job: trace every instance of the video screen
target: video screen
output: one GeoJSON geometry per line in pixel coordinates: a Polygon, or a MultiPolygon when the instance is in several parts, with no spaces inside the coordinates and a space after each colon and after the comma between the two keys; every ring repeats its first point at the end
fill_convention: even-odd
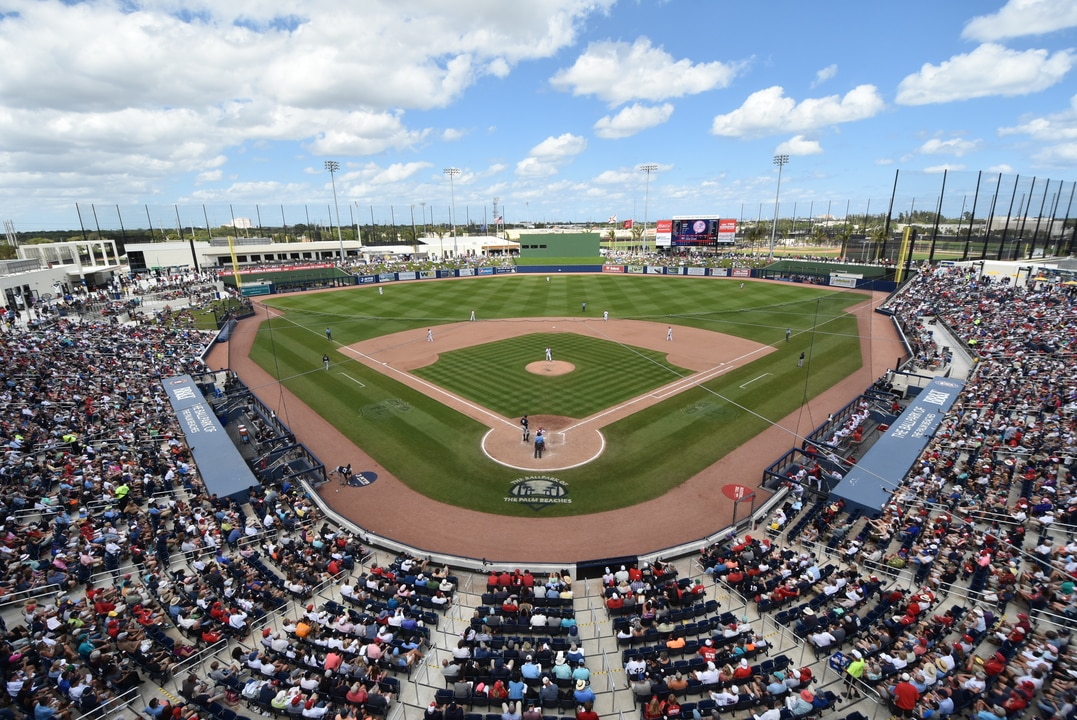
{"type": "Polygon", "coordinates": [[[719,229],[720,219],[715,217],[709,218],[675,218],[673,222],[671,242],[672,246],[714,246],[718,244],[719,229]]]}

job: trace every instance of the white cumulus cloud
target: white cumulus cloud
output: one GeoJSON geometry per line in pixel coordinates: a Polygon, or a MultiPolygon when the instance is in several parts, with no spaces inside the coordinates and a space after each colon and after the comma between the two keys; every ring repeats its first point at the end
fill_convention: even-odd
{"type": "Polygon", "coordinates": [[[838,64],[831,64],[817,71],[815,79],[811,87],[815,87],[833,78],[837,74],[838,68],[838,64]]]}
{"type": "Polygon", "coordinates": [[[527,158],[516,164],[516,175],[527,177],[545,177],[555,174],[558,168],[571,160],[586,149],[587,145],[586,139],[570,133],[566,133],[556,137],[552,136],[547,138],[532,148],[527,158]]]}
{"type": "Polygon", "coordinates": [[[1077,26],[1077,4],[1071,0],[1010,0],[998,11],[988,15],[977,16],[967,23],[962,33],[963,38],[981,42],[1000,40],[1031,35],[1039,35],[1077,26]]]}
{"type": "Polygon", "coordinates": [[[576,44],[589,18],[608,12],[616,0],[548,0],[477,7],[475,2],[424,3],[421,12],[393,0],[366,0],[358,5],[316,0],[298,4],[275,0],[178,3],[173,0],[92,0],[13,0],[0,9],[0,55],[6,59],[0,77],[0,135],[14,152],[1,151],[0,194],[16,185],[21,193],[59,186],[38,173],[64,171],[74,192],[94,198],[105,188],[116,199],[153,194],[168,178],[189,172],[203,183],[220,181],[213,159],[262,142],[298,143],[311,153],[342,157],[413,149],[439,136],[452,141],[464,130],[413,127],[406,117],[407,112],[450,107],[483,78],[504,78],[523,63],[551,58],[576,44]]]}
{"type": "Polygon", "coordinates": [[[594,126],[596,135],[605,139],[618,139],[632,136],[642,131],[667,122],[672,115],[674,110],[673,105],[669,103],[653,106],[644,105],[638,103],[625,107],[614,115],[601,118],[594,126]]]}
{"type": "Polygon", "coordinates": [[[925,167],[923,172],[934,174],[940,174],[947,171],[951,172],[955,172],[964,170],[966,166],[962,164],[943,164],[940,165],[925,167]]]}
{"type": "Polygon", "coordinates": [[[774,152],[777,154],[786,154],[794,156],[804,156],[817,154],[821,154],[823,150],[820,144],[817,140],[808,140],[802,135],[797,135],[778,145],[774,152]]]}
{"type": "Polygon", "coordinates": [[[975,150],[979,145],[979,141],[960,138],[940,139],[942,138],[932,138],[921,145],[919,151],[924,154],[947,154],[959,157],[975,150]]]}
{"type": "Polygon", "coordinates": [[[899,85],[896,100],[900,104],[915,105],[948,102],[988,96],[1019,96],[1041,91],[1060,82],[1073,66],[1074,54],[1069,49],[1052,53],[1042,49],[1016,51],[994,43],[985,43],[969,53],[956,55],[938,65],[925,63],[918,72],[906,76],[899,85]]]}
{"type": "Polygon", "coordinates": [[[607,41],[592,43],[571,67],[558,72],[549,80],[554,88],[579,96],[592,95],[607,103],[611,108],[635,100],[658,102],[668,99],[692,95],[728,86],[744,66],[744,63],[693,63],[688,59],[676,60],[662,48],[652,46],[648,38],[639,38],[633,43],[607,41]]]}
{"type": "Polygon", "coordinates": [[[1052,114],[1042,117],[1033,117],[1026,119],[1020,124],[1016,126],[1000,128],[998,132],[1002,136],[1023,134],[1028,135],[1037,140],[1050,141],[1077,139],[1077,94],[1071,98],[1069,108],[1061,112],[1052,114]]]}
{"type": "Polygon", "coordinates": [[[1070,169],[1077,161],[1077,142],[1070,142],[1056,144],[1043,149],[1034,155],[1034,159],[1047,166],[1070,169]]]}
{"type": "Polygon", "coordinates": [[[885,104],[876,87],[872,85],[860,85],[842,96],[837,95],[806,99],[798,103],[793,99],[785,96],[783,87],[775,86],[758,91],[749,96],[742,106],[731,112],[714,118],[711,131],[715,135],[734,137],[755,137],[778,133],[803,131],[870,118],[880,112],[885,104]]]}

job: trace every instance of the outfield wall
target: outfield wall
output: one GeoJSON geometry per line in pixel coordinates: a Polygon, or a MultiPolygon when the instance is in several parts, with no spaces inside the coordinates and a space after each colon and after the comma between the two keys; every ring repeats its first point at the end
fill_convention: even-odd
{"type": "MultiPolygon", "coordinates": [[[[775,274],[764,269],[650,265],[574,265],[553,264],[504,267],[485,266],[481,267],[352,275],[351,285],[383,284],[394,282],[489,276],[518,273],[523,274],[588,273],[724,278],[736,280],[757,279],[848,288],[893,292],[897,285],[892,281],[864,278],[836,277],[832,275],[788,275],[775,274]]],[[[277,294],[323,287],[325,283],[296,284],[286,285],[282,283],[266,282],[258,287],[258,294],[277,294]]]]}

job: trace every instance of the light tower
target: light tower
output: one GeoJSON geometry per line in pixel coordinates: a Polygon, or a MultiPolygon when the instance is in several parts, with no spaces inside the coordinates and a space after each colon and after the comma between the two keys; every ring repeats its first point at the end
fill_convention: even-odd
{"type": "Polygon", "coordinates": [[[326,160],[324,163],[324,168],[330,172],[333,191],[339,247],[341,267],[344,267],[345,257],[341,227],[340,222],[340,216],[335,185],[335,172],[339,170],[340,165],[338,161],[330,160],[326,160]]]}
{"type": "Polygon", "coordinates": [[[649,178],[651,173],[657,171],[659,165],[652,163],[639,165],[639,170],[646,173],[645,190],[645,202],[644,225],[642,236],[643,246],[644,253],[646,251],[646,236],[648,221],[649,187],[649,178]]]}
{"type": "Polygon", "coordinates": [[[454,192],[454,178],[461,174],[461,170],[455,167],[448,167],[443,170],[444,174],[448,175],[450,181],[451,203],[451,220],[454,254],[454,258],[458,253],[456,239],[455,201],[454,192]]]}
{"type": "Polygon", "coordinates": [[[778,218],[780,189],[782,170],[783,166],[789,162],[789,155],[785,154],[781,154],[773,156],[773,163],[779,168],[777,183],[775,205],[771,239],[770,244],[769,259],[773,262],[776,238],[776,230],[778,218]]]}

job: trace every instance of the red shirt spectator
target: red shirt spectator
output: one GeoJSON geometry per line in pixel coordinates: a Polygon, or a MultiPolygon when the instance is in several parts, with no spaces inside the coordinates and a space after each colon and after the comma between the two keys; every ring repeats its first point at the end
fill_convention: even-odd
{"type": "Polygon", "coordinates": [[[906,673],[901,676],[901,681],[896,684],[893,690],[893,701],[896,708],[907,713],[911,713],[915,708],[920,696],[919,692],[916,688],[909,680],[909,675],[906,673]]]}

